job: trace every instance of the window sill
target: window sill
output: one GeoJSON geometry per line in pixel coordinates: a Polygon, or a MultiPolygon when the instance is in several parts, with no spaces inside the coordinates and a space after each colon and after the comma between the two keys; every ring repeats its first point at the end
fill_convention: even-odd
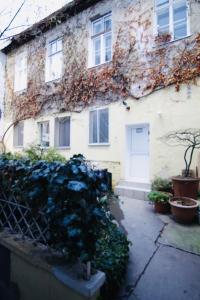
{"type": "Polygon", "coordinates": [[[14,93],[19,95],[27,92],[27,88],[23,88],[25,89],[18,90],[14,90],[14,93]]]}
{"type": "Polygon", "coordinates": [[[58,147],[56,145],[55,149],[60,150],[70,150],[72,148],[70,146],[66,146],[58,147]]]}
{"type": "Polygon", "coordinates": [[[167,45],[165,46],[181,41],[187,39],[193,36],[193,34],[190,34],[186,36],[181,38],[171,40],[167,42],[162,42],[160,43],[156,46],[154,46],[155,49],[155,47],[159,46],[163,46],[167,45]]]}
{"type": "Polygon", "coordinates": [[[60,77],[52,79],[45,79],[45,83],[48,83],[46,84],[54,82],[59,81],[63,78],[62,77],[61,75],[60,77]]]}
{"type": "Polygon", "coordinates": [[[91,143],[87,145],[90,147],[106,147],[110,146],[110,143],[91,143]]]}
{"type": "Polygon", "coordinates": [[[96,65],[89,65],[88,68],[90,70],[103,67],[108,65],[112,63],[112,60],[111,60],[107,62],[106,62],[96,65]]]}
{"type": "Polygon", "coordinates": [[[24,148],[23,144],[22,146],[15,146],[17,145],[13,146],[13,148],[23,150],[24,148]]]}

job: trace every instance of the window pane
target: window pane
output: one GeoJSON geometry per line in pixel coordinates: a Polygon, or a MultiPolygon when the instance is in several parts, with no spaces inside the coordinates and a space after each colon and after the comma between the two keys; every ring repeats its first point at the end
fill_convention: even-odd
{"type": "Polygon", "coordinates": [[[57,46],[56,41],[54,41],[50,43],[50,55],[51,55],[57,52],[57,46]]]}
{"type": "Polygon", "coordinates": [[[58,39],[60,40],[57,40],[57,52],[62,50],[62,39],[58,39]]]}
{"type": "Polygon", "coordinates": [[[169,32],[169,9],[165,9],[163,10],[158,12],[157,15],[157,19],[158,31],[160,34],[160,32],[164,33],[165,32],[169,32]]]}
{"type": "Polygon", "coordinates": [[[93,23],[93,35],[95,35],[101,33],[103,31],[102,24],[102,19],[98,20],[94,22],[93,23]]]}
{"type": "Polygon", "coordinates": [[[70,118],[63,118],[58,120],[58,145],[56,146],[63,147],[69,147],[70,145],[70,118]]]}
{"type": "Polygon", "coordinates": [[[90,131],[89,136],[90,136],[89,141],[92,145],[92,143],[96,143],[98,142],[97,133],[97,111],[91,111],[90,114],[90,131]]]}
{"type": "Polygon", "coordinates": [[[49,58],[49,68],[50,78],[52,79],[56,79],[61,77],[62,71],[62,53],[60,52],[56,54],[55,54],[49,58]]]}
{"type": "Polygon", "coordinates": [[[107,31],[111,31],[112,25],[111,16],[106,16],[108,17],[104,17],[104,30],[107,31]]]}
{"type": "Polygon", "coordinates": [[[102,109],[104,110],[99,110],[99,142],[102,143],[108,143],[108,109],[102,109]]]}
{"type": "Polygon", "coordinates": [[[95,39],[94,39],[93,43],[94,47],[94,61],[95,65],[97,65],[101,63],[101,39],[100,37],[95,39]]]}
{"type": "Polygon", "coordinates": [[[164,5],[169,4],[169,0],[156,0],[156,4],[157,6],[161,6],[164,5]]]}
{"type": "Polygon", "coordinates": [[[49,122],[44,122],[39,124],[40,130],[40,145],[43,147],[49,147],[49,122]]]}
{"type": "Polygon", "coordinates": [[[23,146],[24,138],[24,123],[22,122],[18,123],[14,128],[14,138],[13,140],[14,146],[19,147],[19,146],[23,146]]]}
{"type": "Polygon", "coordinates": [[[185,5],[178,7],[175,6],[174,9],[174,19],[175,23],[177,21],[184,21],[182,20],[186,21],[187,11],[186,3],[185,5]]]}
{"type": "Polygon", "coordinates": [[[179,25],[175,25],[174,30],[174,39],[177,39],[187,36],[187,25],[185,24],[177,24],[179,25]]]}
{"type": "Polygon", "coordinates": [[[174,23],[174,37],[175,39],[179,38],[184,37],[187,35],[187,8],[186,3],[184,0],[183,2],[175,4],[174,5],[173,13],[174,23]]]}
{"type": "Polygon", "coordinates": [[[111,60],[111,53],[112,41],[111,34],[107,35],[105,35],[105,60],[106,62],[111,60]]]}

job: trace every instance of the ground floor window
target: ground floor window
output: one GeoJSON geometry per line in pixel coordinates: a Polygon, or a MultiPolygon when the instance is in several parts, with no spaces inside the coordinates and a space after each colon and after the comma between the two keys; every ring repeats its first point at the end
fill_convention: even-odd
{"type": "Polygon", "coordinates": [[[56,118],[55,121],[55,146],[58,147],[70,147],[70,117],[64,117],[62,118],[56,118]]]}
{"type": "Polygon", "coordinates": [[[102,109],[98,109],[90,111],[90,115],[89,126],[90,129],[89,134],[89,143],[92,144],[105,144],[109,143],[109,112],[108,108],[104,108],[102,109]]]}
{"type": "Polygon", "coordinates": [[[20,122],[15,126],[14,127],[13,142],[14,147],[23,147],[24,141],[24,122],[20,122]]]}
{"type": "Polygon", "coordinates": [[[49,135],[49,121],[44,121],[46,122],[42,122],[38,123],[39,129],[39,143],[41,147],[48,147],[50,146],[49,135]]]}

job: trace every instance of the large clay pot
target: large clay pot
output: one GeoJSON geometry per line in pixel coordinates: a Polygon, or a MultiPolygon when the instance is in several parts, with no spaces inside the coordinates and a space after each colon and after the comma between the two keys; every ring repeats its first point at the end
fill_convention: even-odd
{"type": "Polygon", "coordinates": [[[171,210],[172,214],[177,221],[184,224],[189,224],[193,222],[197,214],[198,204],[199,203],[195,200],[191,198],[185,197],[175,197],[170,200],[169,201],[169,202],[171,206],[171,210]]]}
{"type": "Polygon", "coordinates": [[[159,202],[155,202],[154,204],[154,208],[156,213],[165,214],[171,213],[170,212],[170,204],[168,203],[159,202]]]}
{"type": "Polygon", "coordinates": [[[177,197],[188,197],[193,199],[197,199],[198,192],[199,188],[199,184],[200,178],[186,177],[177,176],[172,178],[174,192],[174,196],[177,197]]]}

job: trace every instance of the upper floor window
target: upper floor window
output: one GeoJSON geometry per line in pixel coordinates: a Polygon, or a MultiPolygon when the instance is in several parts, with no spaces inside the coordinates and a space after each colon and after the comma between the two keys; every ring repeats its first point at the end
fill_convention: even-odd
{"type": "Polygon", "coordinates": [[[91,66],[95,66],[111,61],[112,57],[112,23],[111,14],[108,14],[104,16],[93,21],[92,20],[91,37],[91,66]]]}
{"type": "Polygon", "coordinates": [[[48,147],[50,146],[49,133],[49,121],[44,121],[46,122],[42,122],[38,123],[39,129],[39,143],[41,147],[48,147]]]}
{"type": "Polygon", "coordinates": [[[20,122],[15,126],[14,127],[13,142],[14,147],[23,147],[24,141],[24,122],[20,122]]]}
{"type": "Polygon", "coordinates": [[[47,45],[46,67],[46,81],[51,81],[60,78],[62,75],[62,61],[63,55],[62,50],[63,52],[62,38],[59,38],[52,41],[50,41],[47,45]]]}
{"type": "Polygon", "coordinates": [[[91,144],[108,144],[109,142],[109,113],[108,108],[103,108],[105,109],[99,109],[91,111],[90,112],[90,122],[89,142],[91,144]]]}
{"type": "Polygon", "coordinates": [[[63,117],[61,118],[56,118],[55,121],[55,146],[58,147],[70,147],[70,117],[63,117]]]}
{"type": "Polygon", "coordinates": [[[15,72],[14,85],[14,89],[15,91],[19,91],[23,90],[27,88],[27,53],[28,52],[24,51],[19,54],[16,55],[15,60],[15,72]]]}
{"type": "Polygon", "coordinates": [[[159,34],[163,34],[167,33],[171,35],[173,41],[174,40],[179,39],[185,37],[189,34],[189,30],[188,9],[187,0],[155,0],[156,2],[156,15],[157,33],[159,34]]]}

